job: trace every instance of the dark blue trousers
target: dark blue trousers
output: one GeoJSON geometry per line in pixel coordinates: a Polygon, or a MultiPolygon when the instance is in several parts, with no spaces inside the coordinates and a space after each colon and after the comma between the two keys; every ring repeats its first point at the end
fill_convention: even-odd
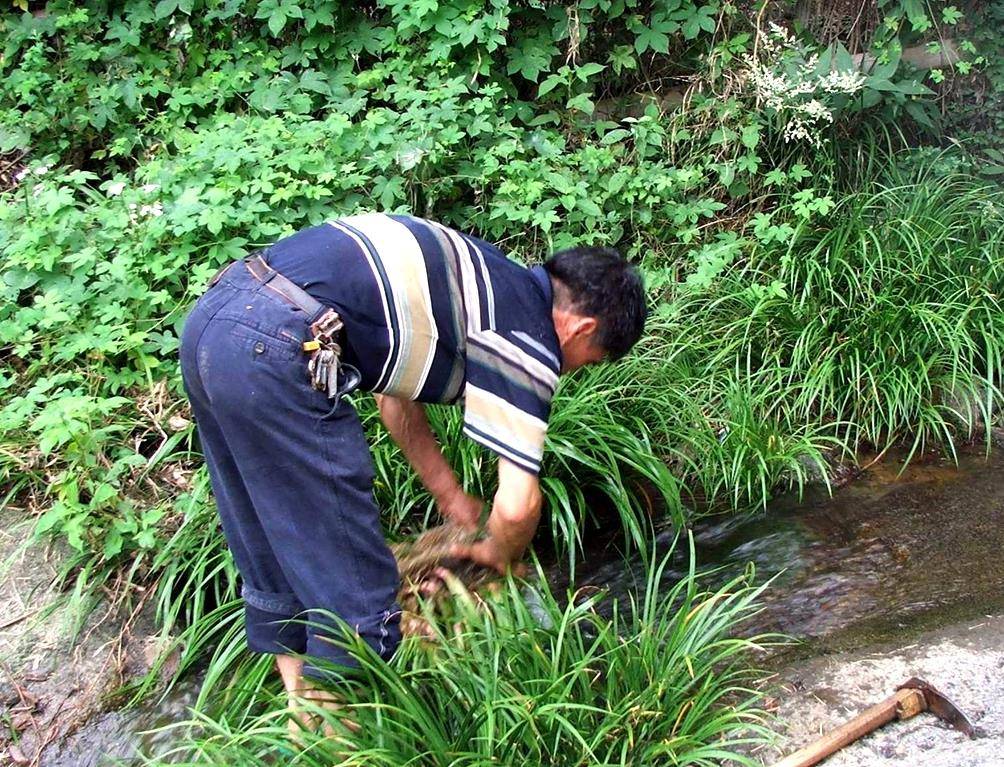
{"type": "MultiPolygon", "coordinates": [[[[385,659],[391,656],[400,640],[397,565],[385,541],[372,491],[373,471],[370,453],[356,411],[344,397],[334,410],[325,394],[311,388],[306,372],[307,356],[302,349],[311,318],[253,277],[239,262],[200,298],[185,323],[180,352],[184,386],[190,400],[226,539],[242,577],[249,648],[268,653],[304,653],[350,667],[355,664],[333,642],[331,612],[346,622],[385,659]]],[[[323,673],[309,663],[304,672],[317,676],[323,673]]]]}

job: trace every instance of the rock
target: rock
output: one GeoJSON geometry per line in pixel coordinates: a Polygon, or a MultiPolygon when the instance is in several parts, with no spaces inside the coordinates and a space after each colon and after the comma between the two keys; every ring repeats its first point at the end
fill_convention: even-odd
{"type": "MultiPolygon", "coordinates": [[[[943,408],[947,408],[949,418],[960,429],[970,436],[976,437],[984,434],[987,425],[984,410],[986,406],[986,392],[980,389],[974,390],[963,387],[960,382],[954,389],[942,393],[941,404],[943,408]]],[[[990,418],[992,422],[995,415],[993,408],[995,403],[991,403],[990,418]]]]}
{"type": "Polygon", "coordinates": [[[20,701],[18,693],[13,684],[7,681],[0,681],[0,709],[6,709],[16,704],[20,701]]]}
{"type": "Polygon", "coordinates": [[[809,455],[802,453],[796,454],[796,460],[803,471],[806,484],[814,484],[825,485],[830,474],[829,465],[824,455],[824,461],[822,466],[809,455]]]}
{"type": "Polygon", "coordinates": [[[947,695],[985,734],[971,741],[927,712],[904,722],[894,722],[839,751],[826,761],[827,767],[877,767],[920,764],[942,767],[1004,767],[1004,678],[999,671],[1004,658],[1004,615],[943,628],[914,637],[908,644],[859,650],[816,659],[782,673],[779,683],[786,689],[779,696],[778,722],[786,742],[774,753],[758,755],[765,765],[830,731],[870,705],[879,702],[910,676],[920,676],[947,695]],[[819,699],[831,700],[836,694],[847,708],[829,703],[819,706],[819,699]]]}
{"type": "Polygon", "coordinates": [[[991,430],[990,435],[991,441],[993,446],[999,448],[1004,448],[1004,428],[994,426],[991,430]]]}
{"type": "MultiPolygon", "coordinates": [[[[145,673],[148,667],[142,658],[147,636],[154,635],[152,602],[137,616],[129,609],[102,603],[84,615],[76,614],[73,602],[64,599],[58,588],[59,574],[73,553],[61,544],[46,545],[33,540],[33,521],[18,510],[0,510],[0,527],[6,534],[0,541],[0,560],[8,565],[0,576],[0,614],[19,615],[24,612],[29,594],[32,607],[54,606],[52,610],[38,609],[0,631],[0,651],[6,678],[0,686],[0,709],[8,714],[10,727],[0,728],[0,764],[60,764],[52,761],[67,737],[76,737],[92,720],[100,719],[114,698],[108,695],[130,679],[129,673],[145,673]],[[129,657],[133,643],[141,660],[131,669],[129,657]],[[124,640],[131,634],[135,639],[129,643],[124,640]],[[120,653],[124,641],[126,653],[120,653]]],[[[92,751],[88,757],[97,760],[102,753],[92,751]]],[[[79,759],[61,764],[83,765],[79,759]]]]}

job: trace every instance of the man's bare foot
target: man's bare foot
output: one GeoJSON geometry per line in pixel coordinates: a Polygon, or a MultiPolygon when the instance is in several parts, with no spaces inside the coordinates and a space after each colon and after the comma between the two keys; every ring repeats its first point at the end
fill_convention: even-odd
{"type": "Polygon", "coordinates": [[[359,725],[351,719],[350,712],[340,716],[331,716],[327,712],[343,711],[345,707],[336,694],[321,688],[302,675],[303,660],[292,656],[278,655],[275,660],[287,694],[289,714],[288,729],[291,739],[303,746],[303,734],[310,732],[316,733],[319,729],[325,738],[334,738],[336,734],[336,721],[348,730],[354,732],[359,731],[359,725]]]}

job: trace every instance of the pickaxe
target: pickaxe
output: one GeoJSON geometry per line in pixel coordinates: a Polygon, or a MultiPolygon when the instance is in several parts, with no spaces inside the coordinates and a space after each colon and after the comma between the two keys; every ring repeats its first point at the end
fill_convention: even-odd
{"type": "Polygon", "coordinates": [[[900,686],[895,694],[868,709],[836,730],[774,764],[772,767],[810,767],[818,763],[842,748],[895,719],[905,720],[925,711],[931,712],[950,725],[972,738],[977,735],[976,729],[964,714],[945,696],[924,680],[914,677],[900,686]]]}

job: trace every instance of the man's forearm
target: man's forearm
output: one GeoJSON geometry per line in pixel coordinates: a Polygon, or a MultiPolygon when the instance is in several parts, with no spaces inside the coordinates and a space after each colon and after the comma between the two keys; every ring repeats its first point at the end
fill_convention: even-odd
{"type": "Polygon", "coordinates": [[[522,557],[533,538],[540,519],[540,505],[527,507],[517,514],[510,513],[501,510],[497,502],[493,506],[487,525],[487,530],[489,537],[504,554],[504,558],[510,562],[517,561],[522,557]]]}
{"type": "Polygon", "coordinates": [[[388,396],[378,396],[377,400],[382,420],[395,442],[399,446],[425,486],[440,505],[447,504],[455,495],[463,492],[452,470],[444,457],[426,418],[424,406],[419,403],[388,396]]]}
{"type": "Polygon", "coordinates": [[[520,559],[532,540],[540,519],[542,500],[537,477],[528,473],[505,459],[499,459],[499,488],[494,498],[488,522],[488,540],[497,548],[502,560],[512,562],[520,559]]]}

